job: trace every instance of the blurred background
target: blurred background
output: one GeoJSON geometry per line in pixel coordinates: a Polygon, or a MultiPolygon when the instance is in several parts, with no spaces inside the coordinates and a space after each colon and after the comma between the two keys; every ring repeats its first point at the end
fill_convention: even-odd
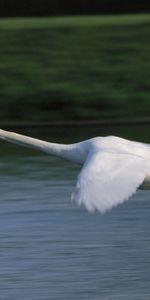
{"type": "Polygon", "coordinates": [[[149,57],[150,49],[150,2],[144,1],[125,1],[120,3],[120,0],[82,1],[51,1],[47,0],[37,1],[32,0],[23,2],[19,1],[1,0],[0,5],[0,111],[1,125],[22,124],[26,125],[33,124],[50,124],[54,122],[77,122],[82,121],[87,122],[91,121],[102,122],[131,121],[149,122],[150,108],[150,61],[149,57]]]}

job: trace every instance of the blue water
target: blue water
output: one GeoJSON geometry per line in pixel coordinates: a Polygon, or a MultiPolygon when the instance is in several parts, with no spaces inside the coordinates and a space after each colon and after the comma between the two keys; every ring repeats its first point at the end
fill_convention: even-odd
{"type": "Polygon", "coordinates": [[[0,143],[0,249],[0,299],[10,300],[31,299],[63,299],[68,300],[72,299],[107,300],[150,300],[150,196],[150,192],[140,191],[129,201],[104,215],[96,213],[90,214],[83,209],[75,206],[70,200],[70,195],[75,185],[76,178],[80,168],[76,166],[53,157],[20,148],[6,144],[0,143]]]}

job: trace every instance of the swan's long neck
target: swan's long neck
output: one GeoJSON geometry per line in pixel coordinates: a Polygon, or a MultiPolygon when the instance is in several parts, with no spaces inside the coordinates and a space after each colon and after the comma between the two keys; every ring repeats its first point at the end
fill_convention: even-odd
{"type": "Polygon", "coordinates": [[[81,145],[82,143],[75,144],[69,145],[53,143],[47,142],[37,139],[26,136],[12,132],[4,131],[5,130],[0,130],[0,139],[6,140],[7,141],[13,143],[30,148],[36,149],[47,153],[53,155],[64,158],[65,159],[70,160],[76,163],[83,163],[85,159],[86,154],[85,151],[81,145]]]}

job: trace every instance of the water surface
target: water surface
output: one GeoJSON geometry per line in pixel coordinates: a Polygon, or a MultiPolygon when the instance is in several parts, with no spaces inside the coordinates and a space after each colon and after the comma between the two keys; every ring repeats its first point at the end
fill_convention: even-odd
{"type": "MultiPolygon", "coordinates": [[[[70,201],[70,195],[74,187],[80,167],[44,154],[1,142],[0,147],[0,294],[0,298],[5,300],[36,299],[61,299],[68,300],[72,299],[107,300],[148,300],[150,295],[150,240],[149,236],[150,230],[150,192],[139,191],[130,201],[121,205],[104,215],[87,213],[84,209],[74,206],[70,201]]],[[[76,128],[68,129],[62,128],[33,131],[21,130],[25,134],[60,142],[74,142],[98,135],[116,134],[128,138],[140,139],[145,142],[150,142],[149,127],[133,128],[88,128],[76,128]]]]}

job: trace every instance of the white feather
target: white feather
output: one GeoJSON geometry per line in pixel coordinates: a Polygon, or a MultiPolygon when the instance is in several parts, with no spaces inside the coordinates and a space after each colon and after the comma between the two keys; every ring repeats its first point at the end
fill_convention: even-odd
{"type": "Polygon", "coordinates": [[[95,153],[91,152],[88,157],[78,177],[76,191],[73,196],[72,199],[76,201],[79,205],[83,204],[90,212],[97,210],[102,213],[103,213],[122,202],[126,200],[133,194],[134,194],[139,186],[144,180],[147,174],[150,169],[150,163],[148,164],[146,159],[137,157],[132,155],[127,155],[111,153],[95,153]]]}

